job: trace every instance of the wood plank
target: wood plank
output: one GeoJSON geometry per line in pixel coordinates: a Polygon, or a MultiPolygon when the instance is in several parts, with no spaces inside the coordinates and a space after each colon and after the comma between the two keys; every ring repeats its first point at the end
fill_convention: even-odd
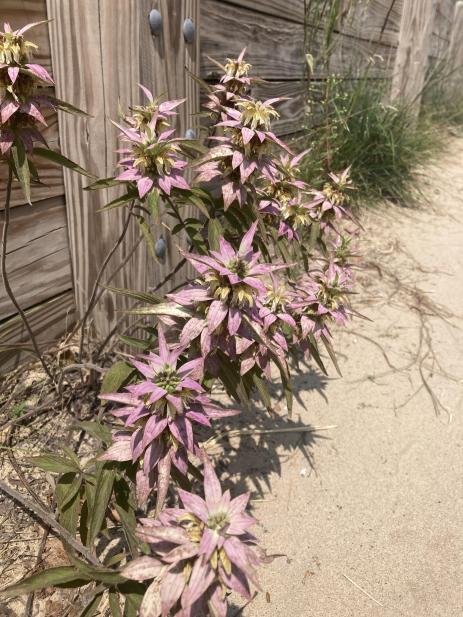
{"type": "MultiPolygon", "coordinates": [[[[60,295],[36,306],[26,311],[32,329],[37,338],[40,348],[45,349],[54,343],[69,330],[75,321],[75,305],[72,291],[67,291],[60,295]]],[[[15,316],[0,323],[0,371],[5,372],[14,368],[28,358],[32,358],[33,354],[29,351],[28,334],[19,316],[15,316]]]]}
{"type": "MultiPolygon", "coordinates": [[[[27,205],[12,209],[9,232],[7,259],[6,263],[10,284],[20,305],[24,309],[55,296],[72,287],[72,276],[67,233],[66,210],[63,197],[35,203],[32,208],[27,205]]],[[[4,289],[3,282],[0,281],[0,320],[8,317],[16,312],[4,289]]],[[[0,214],[1,222],[4,214],[0,214]]]]}
{"type": "MultiPolygon", "coordinates": [[[[346,2],[347,7],[340,6],[340,18],[334,30],[367,40],[380,41],[385,44],[396,45],[400,26],[401,9],[397,5],[397,0],[370,0],[366,2],[346,2]]],[[[212,0],[219,5],[219,9],[224,15],[232,5],[239,6],[255,13],[259,13],[276,17],[288,22],[305,23],[305,17],[307,2],[299,0],[212,0]]],[[[308,23],[317,26],[323,26],[326,21],[326,17],[320,20],[316,15],[315,10],[308,10],[308,23]]],[[[326,3],[325,14],[329,8],[329,3],[326,3]]]]}
{"type": "MultiPolygon", "coordinates": [[[[61,141],[64,151],[100,177],[113,175],[117,161],[118,131],[111,123],[111,119],[117,119],[119,102],[123,109],[145,100],[136,83],[143,83],[157,95],[167,91],[171,97],[195,96],[196,88],[187,82],[184,73],[185,62],[195,70],[198,55],[197,46],[185,48],[181,28],[184,18],[199,15],[199,0],[172,0],[158,4],[144,0],[101,0],[98,4],[91,0],[47,0],[49,17],[55,19],[50,24],[51,44],[58,96],[73,102],[90,113],[93,117],[80,119],[59,116],[61,141]],[[158,40],[150,34],[148,12],[158,6],[162,9],[164,21],[163,36],[158,40]]],[[[65,171],[70,243],[78,310],[81,316],[87,304],[99,266],[119,235],[126,215],[121,209],[99,214],[97,210],[115,196],[114,191],[83,192],[82,188],[87,182],[65,171]]],[[[111,285],[143,290],[151,287],[172,269],[176,256],[170,249],[163,265],[156,267],[143,242],[124,269],[111,281],[111,285]]],[[[127,299],[106,292],[94,315],[95,330],[104,336],[115,324],[122,310],[128,307],[127,299]]],[[[107,270],[109,275],[131,253],[141,234],[134,224],[107,270]]],[[[167,233],[158,225],[155,238],[167,233]]],[[[198,109],[196,101],[189,110],[198,109]]]]}
{"type": "Polygon", "coordinates": [[[413,103],[413,112],[417,115],[420,109],[421,97],[427,69],[436,5],[436,0],[417,0],[413,2],[405,2],[402,18],[396,61],[393,78],[391,96],[392,100],[401,99],[413,103]]]}
{"type": "MultiPolygon", "coordinates": [[[[201,76],[206,79],[215,79],[218,75],[217,67],[209,60],[208,56],[222,62],[227,57],[238,55],[243,48],[247,47],[247,58],[252,65],[254,74],[264,79],[273,80],[299,80],[304,77],[305,65],[304,27],[281,19],[252,12],[241,7],[228,6],[225,13],[219,2],[212,0],[203,0],[202,6],[201,49],[201,76]]],[[[386,76],[390,71],[395,52],[390,46],[356,40],[355,38],[338,34],[334,35],[335,45],[328,72],[320,60],[320,51],[323,47],[323,32],[316,30],[314,34],[314,49],[310,51],[316,57],[314,78],[323,78],[331,71],[343,76],[363,70],[371,57],[376,55],[377,61],[370,69],[370,76],[375,77],[386,76]],[[379,57],[385,59],[381,63],[379,57]]]]}

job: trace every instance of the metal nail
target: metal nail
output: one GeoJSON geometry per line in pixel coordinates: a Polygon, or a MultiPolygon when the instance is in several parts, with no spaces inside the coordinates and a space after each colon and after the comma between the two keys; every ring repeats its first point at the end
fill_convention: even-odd
{"type": "Polygon", "coordinates": [[[190,128],[188,128],[185,132],[185,138],[191,140],[197,139],[196,138],[196,132],[194,129],[190,128]]]}
{"type": "Polygon", "coordinates": [[[149,22],[152,35],[156,36],[161,34],[162,30],[162,15],[158,10],[154,9],[149,12],[149,22]]]}
{"type": "Polygon", "coordinates": [[[195,38],[195,25],[191,18],[187,18],[184,22],[183,27],[183,32],[184,38],[186,43],[193,43],[193,42],[195,38]]]}
{"type": "Polygon", "coordinates": [[[163,237],[162,236],[156,241],[155,246],[155,255],[159,258],[161,259],[165,257],[166,253],[166,243],[163,237]]]}

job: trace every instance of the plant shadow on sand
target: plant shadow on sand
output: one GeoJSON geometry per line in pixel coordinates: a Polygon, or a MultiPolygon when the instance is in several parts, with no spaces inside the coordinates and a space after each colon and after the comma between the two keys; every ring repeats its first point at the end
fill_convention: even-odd
{"type": "Polygon", "coordinates": [[[277,384],[270,384],[269,391],[274,403],[271,411],[266,410],[256,398],[247,408],[243,408],[240,415],[229,418],[222,423],[218,436],[211,438],[207,443],[206,451],[216,459],[216,466],[225,488],[230,488],[234,495],[250,490],[261,497],[267,492],[271,492],[271,473],[281,474],[282,464],[292,458],[297,451],[301,451],[309,466],[314,469],[313,450],[316,443],[329,437],[301,418],[299,412],[311,410],[305,409],[302,394],[311,391],[316,391],[326,403],[325,390],[328,378],[307,364],[300,364],[293,378],[293,393],[298,412],[293,411],[292,418],[287,414],[284,396],[277,384]]]}

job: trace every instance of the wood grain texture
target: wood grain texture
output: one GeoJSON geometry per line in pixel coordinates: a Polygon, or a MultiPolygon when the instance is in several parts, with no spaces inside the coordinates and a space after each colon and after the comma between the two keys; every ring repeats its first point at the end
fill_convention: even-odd
{"type": "MultiPolygon", "coordinates": [[[[72,291],[67,291],[62,294],[45,302],[41,303],[26,311],[31,326],[41,349],[46,349],[67,332],[75,322],[75,305],[72,291]]],[[[17,315],[0,323],[0,365],[2,372],[16,368],[23,360],[34,357],[29,350],[28,334],[20,318],[17,315]]]]}
{"type": "MultiPolygon", "coordinates": [[[[66,210],[63,196],[35,203],[32,207],[27,205],[12,209],[11,215],[6,266],[10,283],[20,306],[24,309],[55,296],[72,287],[72,276],[67,233],[66,210]]],[[[15,309],[7,296],[2,282],[0,280],[0,320],[15,314],[15,309]]],[[[0,213],[0,223],[4,214],[0,213]]]]}
{"type": "MultiPolygon", "coordinates": [[[[198,40],[193,47],[185,47],[181,27],[184,17],[199,19],[199,2],[195,0],[177,0],[157,3],[144,0],[47,0],[49,16],[55,20],[50,24],[51,47],[59,97],[73,102],[90,113],[92,118],[77,119],[59,116],[62,147],[74,159],[100,177],[114,175],[117,161],[118,131],[110,121],[118,118],[118,105],[125,109],[130,105],[141,103],[144,99],[136,83],[142,83],[156,94],[166,93],[173,98],[188,96],[190,101],[183,114],[198,110],[196,90],[185,77],[185,63],[197,73],[198,40]],[[164,16],[163,36],[157,38],[151,36],[148,19],[149,11],[158,6],[164,16]]],[[[113,191],[83,192],[82,188],[87,182],[65,171],[65,180],[71,253],[75,283],[76,301],[80,316],[85,310],[99,266],[120,234],[126,213],[120,209],[101,214],[96,211],[118,194],[113,191]]],[[[126,267],[113,278],[111,285],[143,290],[153,286],[172,270],[177,258],[169,239],[169,250],[164,264],[155,265],[143,242],[136,249],[126,267]]],[[[103,336],[112,328],[128,304],[125,298],[106,292],[94,313],[95,332],[103,336]]],[[[104,281],[134,249],[141,235],[137,226],[132,225],[126,239],[110,263],[104,281]]],[[[154,231],[155,239],[167,233],[159,221],[154,231]]],[[[179,123],[179,130],[183,131],[188,122],[185,114],[179,123]]]]}
{"type": "MultiPolygon", "coordinates": [[[[357,0],[353,2],[344,0],[344,6],[340,5],[340,16],[335,27],[336,31],[367,40],[380,41],[385,44],[396,45],[400,26],[401,11],[397,6],[398,0],[357,0]]],[[[220,10],[224,13],[229,10],[229,6],[239,6],[255,13],[259,13],[276,17],[288,22],[304,24],[306,10],[308,22],[312,25],[323,27],[327,18],[321,20],[315,17],[316,13],[314,9],[310,9],[310,3],[302,0],[213,0],[220,6],[220,10]]]]}
{"type": "MultiPolygon", "coordinates": [[[[273,80],[299,80],[304,77],[305,63],[304,28],[302,24],[298,24],[230,5],[224,10],[224,5],[214,0],[203,0],[202,7],[201,34],[201,76],[206,79],[217,78],[217,68],[208,56],[220,61],[227,57],[235,56],[246,46],[247,57],[253,66],[254,73],[264,79],[273,80]]],[[[325,78],[329,71],[344,75],[363,70],[371,57],[375,56],[378,60],[370,70],[371,77],[387,76],[396,51],[389,46],[356,39],[350,36],[339,34],[334,35],[333,53],[328,71],[320,59],[321,51],[324,47],[322,31],[316,30],[314,34],[314,49],[309,50],[315,58],[314,78],[325,78]],[[380,62],[380,56],[385,60],[380,62]]]]}
{"type": "Polygon", "coordinates": [[[463,38],[462,34],[463,30],[463,1],[459,0],[456,4],[454,8],[453,24],[451,32],[451,35],[448,52],[448,66],[450,77],[450,84],[449,89],[451,90],[463,86],[463,38]]]}
{"type": "Polygon", "coordinates": [[[411,103],[414,113],[418,114],[421,100],[421,96],[428,64],[428,59],[437,4],[437,0],[416,0],[412,2],[404,2],[399,39],[393,78],[391,95],[392,100],[401,99],[411,103]]]}

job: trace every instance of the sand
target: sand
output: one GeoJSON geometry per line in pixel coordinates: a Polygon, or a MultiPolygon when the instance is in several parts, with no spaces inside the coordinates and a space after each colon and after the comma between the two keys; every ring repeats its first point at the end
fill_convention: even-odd
{"type": "Polygon", "coordinates": [[[360,246],[366,269],[359,273],[359,293],[354,305],[373,322],[354,319],[346,332],[335,333],[343,379],[332,374],[328,380],[304,368],[296,378],[299,396],[294,409],[294,421],[319,426],[337,426],[306,437],[305,456],[298,436],[275,435],[240,465],[241,474],[234,474],[252,489],[260,488],[262,494],[253,501],[254,511],[262,526],[257,534],[269,552],[286,554],[261,570],[262,591],[241,613],[246,617],[461,617],[463,613],[463,140],[454,139],[439,162],[423,172],[423,192],[430,202],[412,210],[392,206],[367,213],[362,220],[365,228],[360,246]]]}

